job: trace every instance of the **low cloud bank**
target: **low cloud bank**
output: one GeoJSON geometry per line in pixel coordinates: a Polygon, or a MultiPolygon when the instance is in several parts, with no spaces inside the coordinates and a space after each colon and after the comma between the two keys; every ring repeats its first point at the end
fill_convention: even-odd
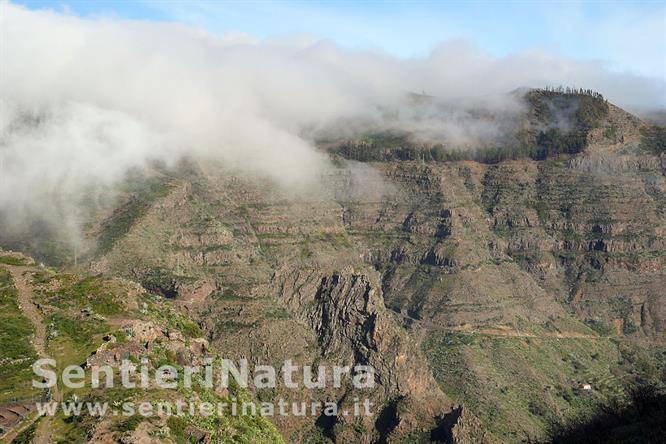
{"type": "Polygon", "coordinates": [[[337,136],[384,128],[405,129],[456,145],[489,140],[502,131],[503,119],[480,117],[479,108],[498,116],[510,116],[520,111],[520,105],[506,93],[520,87],[538,87],[563,84],[595,89],[620,105],[648,109],[663,106],[664,82],[610,71],[597,62],[572,61],[536,51],[497,58],[463,42],[444,43],[424,59],[398,59],[379,53],[346,51],[326,41],[312,43],[289,39],[259,41],[243,36],[215,36],[177,24],[101,19],[86,19],[50,11],[33,11],[3,2],[0,81],[0,210],[24,210],[34,213],[36,208],[46,208],[82,189],[112,184],[129,168],[157,158],[171,163],[186,154],[214,155],[232,167],[250,173],[269,176],[282,186],[300,188],[317,179],[327,165],[326,157],[314,148],[313,138],[324,135],[337,136]],[[410,104],[409,92],[424,93],[437,99],[438,107],[410,104]]]}

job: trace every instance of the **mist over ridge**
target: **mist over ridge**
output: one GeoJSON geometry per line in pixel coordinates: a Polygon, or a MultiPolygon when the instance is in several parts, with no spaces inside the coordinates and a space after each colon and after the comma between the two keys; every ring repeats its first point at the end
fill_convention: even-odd
{"type": "Polygon", "coordinates": [[[99,189],[114,183],[131,167],[143,165],[149,159],[172,163],[186,155],[213,156],[236,170],[268,177],[283,187],[298,189],[310,186],[329,167],[327,156],[314,147],[316,137],[349,137],[371,131],[400,130],[454,147],[492,143],[510,128],[523,106],[510,92],[517,88],[564,84],[596,89],[618,104],[648,109],[657,108],[664,85],[657,80],[609,71],[599,62],[574,61],[540,52],[521,53],[497,58],[464,41],[445,42],[424,58],[400,59],[377,52],[345,50],[330,42],[281,38],[261,40],[242,35],[217,36],[178,24],[101,18],[89,19],[45,10],[33,11],[8,3],[2,3],[2,76],[0,80],[1,170],[0,209],[16,213],[53,212],[55,206],[84,189],[99,189]],[[413,103],[411,92],[432,98],[432,103],[413,103]]]}

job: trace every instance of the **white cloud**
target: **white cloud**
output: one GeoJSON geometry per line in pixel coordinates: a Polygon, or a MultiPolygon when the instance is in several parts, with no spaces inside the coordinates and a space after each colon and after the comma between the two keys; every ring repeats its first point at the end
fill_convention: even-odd
{"type": "MultiPolygon", "coordinates": [[[[32,11],[3,2],[0,88],[3,137],[0,206],[42,200],[54,190],[70,191],[92,182],[111,184],[125,169],[151,158],[175,159],[184,153],[213,154],[234,167],[266,175],[286,186],[302,187],[314,181],[328,162],[313,146],[310,137],[314,129],[343,130],[341,122],[353,127],[361,122],[382,125],[386,109],[396,109],[407,91],[426,92],[452,104],[480,103],[511,112],[516,105],[498,96],[521,86],[570,85],[596,89],[621,104],[648,108],[662,105],[663,82],[607,70],[600,63],[572,61],[541,52],[522,53],[498,58],[461,41],[440,45],[426,58],[400,59],[379,53],[346,51],[326,41],[313,41],[311,37],[260,40],[248,35],[215,36],[182,25],[101,18],[87,19],[50,11],[32,11]],[[17,118],[28,111],[43,118],[38,129],[16,130],[17,118]]],[[[421,130],[453,141],[492,136],[497,128],[487,127],[488,122],[471,120],[462,107],[446,115],[415,116],[402,109],[390,124],[421,130]]]]}

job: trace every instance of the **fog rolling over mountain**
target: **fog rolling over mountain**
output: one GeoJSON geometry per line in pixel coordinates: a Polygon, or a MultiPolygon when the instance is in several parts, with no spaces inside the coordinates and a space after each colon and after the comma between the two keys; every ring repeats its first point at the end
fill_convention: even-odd
{"type": "MultiPolygon", "coordinates": [[[[664,442],[666,371],[666,133],[663,126],[665,83],[660,77],[604,58],[634,41],[630,28],[616,27],[624,42],[597,56],[593,31],[606,32],[610,23],[642,23],[646,37],[660,36],[648,6],[619,6],[561,5],[562,11],[524,4],[540,27],[520,27],[521,14],[504,4],[516,25],[498,34],[497,46],[484,49],[471,38],[437,39],[428,51],[396,56],[394,46],[351,45],[326,25],[333,22],[362,43],[365,34],[340,18],[360,20],[380,36],[389,18],[401,26],[418,16],[423,31],[411,36],[414,46],[431,32],[454,29],[452,16],[482,25],[491,13],[442,5],[373,5],[191,2],[152,2],[45,4],[1,2],[0,19],[0,437],[9,442],[152,442],[379,443],[664,442]],[[154,378],[145,386],[33,385],[37,358],[54,358],[54,379],[69,364],[88,378],[102,365],[119,377],[126,365],[138,367],[130,383],[169,365],[178,383],[169,388],[154,378]],[[225,360],[248,367],[249,381],[206,386],[204,373],[186,376],[186,367],[213,368],[225,360]],[[131,414],[45,413],[41,404],[60,406],[96,401],[131,414]],[[144,415],[134,408],[141,403],[175,405],[183,399],[197,412],[144,415]],[[275,30],[277,10],[321,26],[321,37],[303,33],[302,23],[285,18],[275,30]],[[585,33],[586,57],[567,49],[567,30],[585,33]],[[498,47],[519,35],[535,44],[498,47]],[[200,414],[202,402],[216,406],[209,415],[200,414]],[[283,375],[294,364],[296,385],[283,375]],[[252,404],[260,413],[243,411],[241,403],[252,404]],[[369,368],[371,384],[358,383],[369,368]],[[249,13],[261,26],[242,20],[249,13]]],[[[636,60],[649,67],[650,48],[636,48],[636,60]]]]}
{"type": "Polygon", "coordinates": [[[312,144],[318,135],[349,136],[395,128],[451,145],[491,144],[506,131],[506,123],[522,106],[508,93],[519,87],[572,85],[599,90],[615,103],[648,109],[663,106],[663,82],[607,70],[600,63],[575,61],[541,52],[525,52],[497,58],[466,42],[443,43],[424,58],[400,59],[378,52],[345,50],[328,41],[257,39],[249,37],[217,36],[179,24],[103,18],[82,19],[73,15],[44,10],[32,11],[10,3],[3,3],[3,73],[1,81],[5,184],[0,197],[4,205],[42,200],[44,190],[78,191],[90,183],[107,185],[117,179],[130,167],[143,165],[148,158],[172,162],[187,154],[209,154],[236,168],[268,176],[281,185],[299,187],[317,178],[329,162],[312,144]],[[424,91],[436,104],[410,104],[406,94],[424,91]]]}

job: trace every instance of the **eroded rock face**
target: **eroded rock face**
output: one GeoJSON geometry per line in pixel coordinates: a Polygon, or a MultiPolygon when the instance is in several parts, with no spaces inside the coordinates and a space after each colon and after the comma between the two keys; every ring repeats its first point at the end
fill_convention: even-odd
{"type": "MultiPolygon", "coordinates": [[[[381,440],[393,435],[401,435],[431,422],[433,429],[435,418],[451,411],[452,403],[440,390],[417,343],[400,328],[385,307],[379,283],[379,274],[372,270],[359,271],[349,268],[339,272],[323,275],[320,270],[308,269],[278,271],[274,279],[278,298],[297,318],[314,332],[323,352],[323,357],[339,364],[350,365],[369,365],[374,368],[377,387],[371,394],[380,409],[376,415],[365,421],[374,425],[381,440]],[[397,404],[411,406],[406,412],[383,424],[381,417],[388,414],[386,410],[397,410],[397,404]]],[[[345,418],[341,416],[335,437],[343,437],[349,434],[344,430],[345,418]]],[[[345,393],[341,397],[342,402],[349,394],[345,393]]]]}
{"type": "Polygon", "coordinates": [[[463,407],[459,407],[455,412],[457,417],[451,433],[451,442],[454,444],[473,444],[487,442],[492,442],[491,438],[485,430],[479,420],[471,413],[463,407]]]}
{"type": "Polygon", "coordinates": [[[662,342],[666,332],[663,313],[656,302],[662,295],[658,289],[666,283],[663,252],[666,248],[664,236],[666,181],[660,159],[654,156],[642,156],[592,152],[566,161],[545,163],[526,177],[519,191],[514,191],[515,183],[510,177],[520,164],[500,166],[489,170],[485,176],[486,190],[493,190],[486,199],[489,213],[494,217],[494,229],[508,242],[507,251],[511,256],[525,258],[521,265],[557,298],[570,304],[582,320],[596,320],[609,326],[618,319],[629,326],[634,336],[662,342]],[[538,212],[540,225],[517,224],[500,216],[510,211],[514,214],[513,220],[525,219],[535,208],[538,212]]]}

